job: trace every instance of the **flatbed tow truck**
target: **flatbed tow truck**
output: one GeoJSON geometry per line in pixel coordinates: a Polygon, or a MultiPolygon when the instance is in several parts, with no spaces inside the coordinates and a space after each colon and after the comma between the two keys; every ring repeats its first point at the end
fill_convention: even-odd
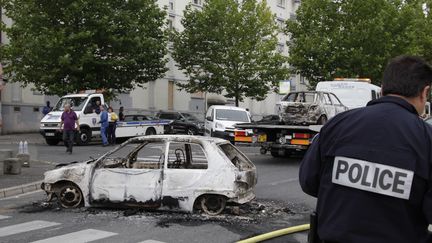
{"type": "Polygon", "coordinates": [[[313,141],[314,136],[319,133],[319,132],[323,125],[308,125],[304,126],[298,125],[272,125],[244,123],[235,125],[236,128],[243,129],[235,132],[235,142],[246,143],[251,143],[254,145],[261,146],[260,153],[265,155],[269,150],[273,157],[279,157],[288,156],[295,152],[305,152],[313,141]]]}

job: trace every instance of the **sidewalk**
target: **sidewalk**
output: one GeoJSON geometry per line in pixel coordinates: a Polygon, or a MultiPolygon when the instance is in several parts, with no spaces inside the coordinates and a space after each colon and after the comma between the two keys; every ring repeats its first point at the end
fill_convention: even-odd
{"type": "MultiPolygon", "coordinates": [[[[20,175],[3,175],[3,162],[0,160],[0,199],[25,193],[38,190],[40,189],[41,180],[43,179],[43,173],[54,168],[54,164],[47,162],[38,160],[37,151],[31,146],[31,158],[30,167],[22,167],[20,175]]],[[[38,133],[25,133],[23,134],[16,134],[0,135],[0,148],[7,148],[13,150],[13,156],[15,156],[18,149],[18,145],[20,141],[27,141],[29,145],[34,145],[45,144],[44,138],[38,133]]]]}
{"type": "Polygon", "coordinates": [[[45,144],[45,140],[41,134],[37,133],[25,133],[21,134],[16,134],[0,135],[0,148],[1,146],[1,145],[10,144],[17,144],[21,141],[27,141],[29,145],[30,144],[45,144]]]}

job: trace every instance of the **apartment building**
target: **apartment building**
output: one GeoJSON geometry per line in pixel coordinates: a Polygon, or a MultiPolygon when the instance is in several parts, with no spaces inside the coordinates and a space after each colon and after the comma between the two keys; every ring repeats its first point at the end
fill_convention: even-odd
{"type": "MultiPolygon", "coordinates": [[[[207,93],[198,93],[190,94],[178,89],[177,83],[186,82],[187,78],[176,66],[170,57],[167,65],[169,70],[165,73],[165,77],[148,83],[142,88],[137,88],[128,93],[119,95],[117,101],[111,103],[115,110],[124,105],[126,113],[137,113],[154,114],[160,110],[166,110],[189,111],[203,117],[207,105],[216,104],[234,104],[234,99],[227,99],[221,95],[207,93]]],[[[7,83],[2,90],[0,85],[0,110],[3,120],[3,127],[0,132],[4,134],[10,133],[38,131],[39,127],[39,122],[42,117],[42,108],[48,99],[53,104],[57,103],[58,97],[49,97],[32,90],[32,86],[22,87],[20,83],[7,83]]],[[[198,9],[202,7],[204,0],[158,0],[159,7],[167,7],[169,27],[182,31],[181,21],[184,9],[189,4],[198,9]]],[[[252,115],[257,118],[263,115],[275,113],[275,104],[280,100],[281,94],[269,93],[267,98],[263,101],[257,101],[250,99],[241,102],[240,107],[249,108],[252,115]]],[[[300,0],[267,0],[268,5],[277,17],[278,24],[282,25],[288,19],[295,18],[295,11],[300,4],[300,0]]],[[[301,90],[306,89],[302,78],[294,76],[283,82],[285,89],[294,90],[301,90]]],[[[281,33],[279,37],[278,51],[288,56],[289,51],[286,44],[287,36],[281,33]]],[[[1,32],[0,44],[8,44],[7,37],[1,32]]],[[[12,21],[2,14],[0,19],[5,23],[11,25],[12,21]]]]}

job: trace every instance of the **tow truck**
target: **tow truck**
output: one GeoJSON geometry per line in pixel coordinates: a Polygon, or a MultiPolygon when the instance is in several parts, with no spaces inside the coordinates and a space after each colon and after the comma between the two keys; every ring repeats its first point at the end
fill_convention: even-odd
{"type": "Polygon", "coordinates": [[[312,143],[315,135],[319,133],[319,132],[323,125],[308,125],[303,126],[299,125],[276,125],[254,124],[249,123],[249,124],[244,123],[235,125],[235,127],[241,129],[241,130],[235,132],[235,142],[242,142],[251,143],[255,145],[261,146],[260,154],[266,154],[268,150],[273,157],[279,157],[288,156],[295,152],[305,152],[312,143]]]}
{"type": "MultiPolygon", "coordinates": [[[[100,116],[96,111],[99,105],[104,105],[107,111],[107,106],[103,94],[95,91],[87,91],[77,94],[72,94],[61,97],[57,103],[53,108],[53,110],[43,117],[40,123],[40,133],[45,138],[47,145],[57,145],[62,139],[62,134],[60,130],[61,115],[62,115],[64,104],[70,104],[72,109],[77,115],[79,119],[80,131],[76,138],[76,143],[79,145],[86,145],[91,142],[92,139],[100,137],[100,116]]],[[[166,120],[150,120],[148,121],[117,122],[116,137],[118,140],[123,141],[131,137],[146,135],[164,134],[169,127],[172,121],[166,120]]]]}

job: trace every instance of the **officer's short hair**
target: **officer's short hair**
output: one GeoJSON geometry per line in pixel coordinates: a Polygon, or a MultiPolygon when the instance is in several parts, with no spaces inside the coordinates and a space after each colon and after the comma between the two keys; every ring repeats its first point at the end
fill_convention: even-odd
{"type": "Polygon", "coordinates": [[[409,98],[419,96],[422,90],[427,86],[431,84],[432,78],[432,68],[426,61],[419,57],[413,56],[398,56],[398,57],[391,59],[386,68],[384,72],[382,83],[382,94],[385,95],[391,94],[400,95],[409,98]]]}

